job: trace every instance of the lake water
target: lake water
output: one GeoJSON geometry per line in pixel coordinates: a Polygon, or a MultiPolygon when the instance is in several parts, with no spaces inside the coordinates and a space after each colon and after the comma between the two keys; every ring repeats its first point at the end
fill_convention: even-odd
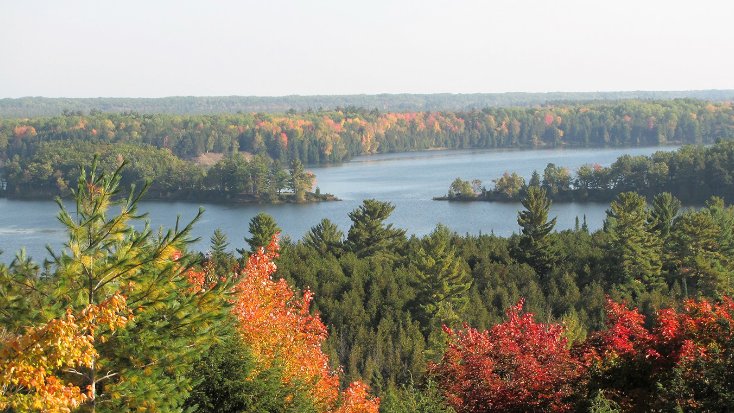
{"type": "MultiPolygon", "coordinates": [[[[202,238],[193,248],[206,251],[213,231],[220,227],[227,234],[231,249],[247,247],[243,237],[248,236],[248,225],[251,218],[263,211],[273,216],[285,235],[298,240],[325,216],[335,222],[346,235],[351,223],[347,214],[358,207],[364,199],[374,198],[381,201],[390,201],[396,207],[388,222],[420,237],[429,233],[441,222],[460,234],[494,233],[505,237],[518,232],[517,213],[523,207],[518,203],[460,202],[433,201],[432,197],[445,195],[450,184],[459,176],[464,180],[480,179],[489,188],[493,187],[491,180],[500,177],[505,171],[516,172],[528,180],[535,168],[541,173],[549,162],[574,170],[587,162],[608,166],[623,154],[649,155],[659,150],[673,151],[678,147],[655,147],[651,148],[602,149],[498,150],[432,151],[359,157],[340,165],[306,168],[317,176],[317,185],[322,192],[334,194],[344,201],[308,204],[251,205],[225,205],[203,204],[206,212],[194,228],[194,236],[202,238]]],[[[22,246],[38,263],[48,256],[44,245],[49,244],[56,253],[60,251],[67,236],[55,217],[59,207],[52,201],[19,201],[0,198],[0,248],[6,252],[0,256],[0,262],[9,262],[22,246]]],[[[608,203],[554,203],[549,217],[558,216],[556,230],[573,228],[577,216],[581,219],[585,213],[589,227],[593,230],[601,227],[608,203]]],[[[175,226],[176,214],[181,214],[182,222],[188,222],[197,214],[199,204],[175,202],[141,202],[139,212],[148,212],[152,228],[175,226]]],[[[67,200],[67,209],[73,205],[67,200]]]]}

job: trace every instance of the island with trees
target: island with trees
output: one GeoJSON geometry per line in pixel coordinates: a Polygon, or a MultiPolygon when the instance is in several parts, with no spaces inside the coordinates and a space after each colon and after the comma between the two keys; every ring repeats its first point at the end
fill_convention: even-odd
{"type": "Polygon", "coordinates": [[[530,187],[543,188],[547,193],[549,198],[559,202],[609,202],[621,193],[633,191],[651,200],[657,193],[668,192],[687,204],[700,204],[701,200],[715,196],[734,203],[734,141],[720,139],[712,146],[686,145],[674,152],[659,151],[649,156],[638,156],[622,155],[608,167],[602,167],[598,164],[585,164],[572,173],[568,168],[549,163],[542,174],[535,170],[528,182],[515,172],[507,172],[492,181],[494,188],[488,189],[477,179],[466,181],[458,178],[452,182],[446,196],[433,198],[437,200],[476,201],[520,201],[530,187]]]}

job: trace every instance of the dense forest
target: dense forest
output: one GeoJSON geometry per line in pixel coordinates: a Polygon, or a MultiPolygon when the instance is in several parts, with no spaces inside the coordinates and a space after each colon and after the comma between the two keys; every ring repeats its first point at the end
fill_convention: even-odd
{"type": "Polygon", "coordinates": [[[146,144],[76,142],[70,145],[62,141],[42,143],[31,159],[15,156],[4,166],[3,189],[0,193],[11,197],[51,199],[56,196],[67,197],[71,195],[70,183],[77,182],[79,175],[79,165],[89,163],[96,155],[99,159],[99,169],[109,173],[113,172],[128,158],[128,166],[120,173],[122,185],[144,182],[149,182],[148,197],[156,199],[234,202],[295,202],[336,200],[332,195],[312,191],[316,176],[306,170],[298,158],[293,159],[286,170],[279,160],[272,161],[268,156],[255,155],[248,159],[240,153],[233,153],[219,160],[207,170],[191,162],[182,160],[165,149],[159,149],[146,144]]]}
{"type": "Polygon", "coordinates": [[[734,138],[734,112],[730,105],[690,99],[663,101],[631,101],[552,106],[540,108],[492,108],[459,112],[383,112],[352,107],[331,111],[311,111],[273,115],[264,113],[225,115],[180,116],[156,114],[106,113],[94,109],[88,114],[69,112],[61,116],[27,119],[6,119],[0,121],[0,158],[16,164],[32,175],[34,157],[48,145],[66,146],[82,144],[107,145],[123,144],[150,145],[187,161],[205,153],[235,154],[242,151],[279,161],[284,166],[297,159],[306,164],[341,162],[358,155],[431,149],[486,148],[561,146],[651,146],[673,142],[683,144],[713,143],[717,138],[734,138]]]}
{"type": "Polygon", "coordinates": [[[232,114],[239,112],[249,113],[254,112],[281,113],[290,110],[302,112],[312,109],[336,110],[340,107],[354,106],[393,112],[412,111],[465,111],[487,107],[527,107],[551,104],[598,100],[624,100],[637,99],[641,100],[691,98],[725,102],[734,100],[734,90],[692,90],[680,91],[580,92],[459,94],[404,94],[293,96],[271,97],[244,96],[212,97],[119,98],[54,98],[30,97],[0,99],[0,118],[22,118],[55,116],[68,112],[88,112],[94,109],[112,113],[133,112],[148,114],[164,113],[176,115],[232,114]]]}
{"type": "Polygon", "coordinates": [[[273,241],[279,230],[273,218],[263,213],[251,220],[247,250],[229,251],[226,232],[217,229],[211,238],[211,253],[206,256],[187,250],[188,225],[154,237],[148,229],[138,232],[125,224],[138,215],[135,194],[122,200],[122,216],[105,213],[118,190],[121,169],[111,174],[79,173],[76,214],[62,209],[60,218],[70,233],[66,251],[40,267],[20,252],[9,266],[0,265],[0,356],[9,368],[3,372],[0,408],[37,409],[80,406],[80,411],[117,411],[121,409],[176,410],[187,406],[203,412],[229,410],[374,412],[378,407],[385,412],[492,411],[539,412],[731,411],[734,406],[734,368],[733,293],[734,208],[712,197],[703,208],[680,211],[680,201],[667,192],[656,195],[649,204],[636,192],[620,192],[610,205],[603,228],[591,233],[581,221],[574,229],[556,232],[546,189],[532,185],[525,192],[517,219],[522,232],[509,237],[460,235],[439,224],[431,234],[418,238],[386,221],[395,208],[388,202],[368,200],[349,214],[352,225],[341,230],[326,217],[300,240],[273,241]]]}
{"type": "Polygon", "coordinates": [[[662,192],[669,192],[686,204],[701,204],[702,200],[717,196],[730,203],[734,201],[734,140],[718,140],[716,144],[707,147],[686,145],[674,152],[660,151],[650,156],[621,156],[609,167],[588,164],[580,167],[572,173],[568,168],[549,163],[542,174],[535,170],[528,182],[515,172],[507,172],[493,181],[495,187],[488,190],[480,180],[465,181],[459,177],[451,184],[447,196],[434,199],[469,201],[473,200],[494,201],[519,201],[530,187],[538,187],[546,190],[549,198],[560,202],[579,201],[598,201],[609,202],[623,192],[633,191],[650,199],[662,192]]]}

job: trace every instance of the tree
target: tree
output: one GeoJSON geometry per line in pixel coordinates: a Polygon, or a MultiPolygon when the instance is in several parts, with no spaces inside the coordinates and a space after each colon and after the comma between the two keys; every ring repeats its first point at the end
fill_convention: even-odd
{"type": "Polygon", "coordinates": [[[518,213],[518,223],[521,228],[522,235],[520,239],[518,249],[513,253],[519,261],[524,262],[533,267],[537,274],[544,275],[551,269],[557,260],[557,252],[554,248],[549,236],[555,226],[557,218],[547,221],[551,203],[546,194],[546,190],[536,187],[529,187],[521,202],[525,210],[518,213]]]}
{"type": "Polygon", "coordinates": [[[677,216],[681,207],[681,202],[669,193],[665,192],[659,194],[654,198],[647,221],[652,230],[656,232],[663,243],[668,239],[674,218],[677,216]]]}
{"type": "MultiPolygon", "coordinates": [[[[729,354],[734,348],[734,337],[731,326],[734,321],[734,303],[725,296],[719,304],[706,301],[683,300],[680,312],[670,308],[656,312],[650,328],[645,327],[644,318],[636,308],[629,310],[624,302],[618,304],[608,299],[606,305],[607,329],[591,334],[588,339],[573,350],[578,360],[588,367],[585,386],[589,395],[596,395],[618,406],[619,410],[625,412],[648,411],[730,411],[734,406],[734,393],[731,389],[733,360],[729,354]]],[[[592,398],[580,393],[580,398],[592,398]]]]}
{"type": "Polygon", "coordinates": [[[455,181],[450,185],[448,194],[449,198],[459,197],[462,198],[468,198],[473,197],[473,193],[471,183],[468,181],[464,181],[457,177],[455,181]]]}
{"type": "Polygon", "coordinates": [[[538,170],[533,170],[533,172],[530,180],[528,184],[528,187],[539,187],[541,186],[541,182],[540,175],[537,171],[538,170]]]}
{"type": "Polygon", "coordinates": [[[283,386],[282,371],[276,366],[262,370],[255,361],[246,342],[242,341],[235,333],[232,336],[216,345],[195,364],[192,376],[198,380],[184,406],[186,408],[196,407],[195,411],[200,413],[260,411],[276,412],[318,412],[306,385],[283,386]]]}
{"type": "Polygon", "coordinates": [[[226,249],[229,245],[229,242],[227,240],[227,235],[223,232],[221,228],[217,228],[214,232],[210,239],[211,250],[213,255],[218,256],[222,256],[228,254],[226,249]]]}
{"type": "Polygon", "coordinates": [[[251,238],[244,238],[250,248],[250,252],[254,253],[261,248],[269,245],[273,237],[281,231],[280,227],[277,224],[272,216],[266,213],[260,213],[251,219],[249,225],[249,233],[251,234],[251,238]]]}
{"type": "MultiPolygon", "coordinates": [[[[189,235],[193,222],[181,229],[177,227],[154,237],[147,226],[141,231],[133,230],[128,221],[144,218],[137,214],[137,203],[145,190],[120,199],[119,180],[125,161],[113,174],[97,173],[97,158],[89,174],[82,168],[74,198],[76,206],[72,216],[58,199],[61,209],[58,217],[70,236],[65,249],[58,255],[50,251],[53,259],[46,278],[26,279],[25,286],[32,286],[33,298],[23,301],[9,300],[6,313],[31,325],[61,325],[65,321],[90,319],[75,326],[80,329],[71,336],[88,341],[93,348],[85,350],[86,360],[69,359],[50,366],[49,373],[63,374],[64,380],[87,392],[83,408],[93,411],[118,411],[124,409],[177,409],[183,401],[192,382],[188,376],[192,361],[208,348],[227,324],[226,317],[231,306],[228,299],[231,283],[224,282],[206,291],[191,288],[188,271],[196,262],[196,255],[181,252],[191,241],[189,235]],[[111,206],[121,207],[120,214],[109,217],[107,212],[111,206]],[[133,312],[128,316],[123,311],[119,297],[124,297],[126,305],[133,312]],[[115,320],[115,314],[120,316],[114,325],[104,320],[115,320]],[[26,313],[26,303],[33,311],[26,313]]],[[[62,337],[60,332],[50,342],[53,347],[62,337]]]]}
{"type": "Polygon", "coordinates": [[[339,228],[327,218],[323,218],[319,224],[311,228],[304,236],[304,243],[318,252],[321,256],[336,255],[343,249],[343,241],[344,233],[338,229],[339,228]]]}
{"type": "Polygon", "coordinates": [[[278,195],[280,195],[282,190],[286,189],[288,186],[288,182],[290,175],[284,169],[279,159],[277,159],[271,164],[270,173],[268,179],[268,183],[270,191],[277,192],[278,195]]]}
{"type": "Polygon", "coordinates": [[[309,172],[305,172],[302,163],[298,158],[295,158],[291,161],[289,170],[290,178],[290,186],[297,201],[301,201],[305,199],[305,195],[307,191],[310,191],[313,186],[315,180],[313,174],[309,172]]]}
{"type": "Polygon", "coordinates": [[[424,237],[419,248],[415,251],[411,251],[410,260],[415,278],[414,282],[417,293],[415,300],[420,311],[417,319],[426,327],[431,318],[437,314],[442,305],[451,305],[454,312],[460,312],[467,302],[466,297],[461,297],[470,287],[472,283],[468,265],[461,258],[456,256],[456,250],[451,244],[451,231],[440,223],[428,236],[424,237]]]}
{"type": "Polygon", "coordinates": [[[448,335],[448,347],[440,363],[429,365],[428,377],[436,382],[444,395],[446,402],[458,412],[498,411],[507,412],[528,412],[571,411],[574,405],[567,400],[572,393],[574,385],[583,371],[582,365],[573,358],[567,346],[567,340],[563,337],[564,329],[562,325],[535,323],[533,313],[521,313],[524,299],[507,311],[507,321],[483,332],[479,332],[465,324],[464,330],[444,329],[448,335]]]}
{"type": "Polygon", "coordinates": [[[380,254],[388,256],[395,256],[395,250],[404,240],[405,230],[393,228],[391,223],[386,225],[382,223],[390,216],[395,207],[389,202],[383,202],[373,199],[364,201],[361,206],[348,214],[353,223],[347,235],[347,242],[348,248],[361,258],[380,254]]]}
{"type": "Polygon", "coordinates": [[[511,175],[506,171],[503,176],[499,178],[492,181],[495,185],[494,191],[502,194],[507,198],[511,199],[517,196],[525,185],[524,178],[520,177],[514,171],[511,175]]]}
{"type": "MultiPolygon", "coordinates": [[[[333,410],[339,396],[339,377],[329,369],[328,357],[320,348],[328,336],[327,329],[318,315],[311,315],[308,310],[314,294],[305,289],[302,299],[297,297],[284,279],[274,281],[271,276],[277,268],[272,259],[277,258],[278,245],[274,237],[266,249],[262,248],[250,256],[247,265],[239,277],[240,281],[235,287],[235,301],[234,314],[237,320],[237,328],[243,340],[248,344],[253,358],[257,364],[253,374],[275,367],[281,371],[281,383],[286,387],[306,385],[310,399],[319,411],[333,410]]],[[[376,412],[380,400],[367,398],[366,385],[356,382],[350,385],[342,396],[342,405],[338,411],[346,412],[376,412]]]]}
{"type": "Polygon", "coordinates": [[[646,209],[646,200],[635,192],[626,192],[618,195],[615,201],[610,204],[605,223],[605,228],[610,234],[607,251],[610,265],[614,275],[614,281],[626,292],[636,297],[645,290],[655,290],[664,286],[664,282],[661,277],[661,248],[659,240],[646,224],[649,215],[646,209]]]}

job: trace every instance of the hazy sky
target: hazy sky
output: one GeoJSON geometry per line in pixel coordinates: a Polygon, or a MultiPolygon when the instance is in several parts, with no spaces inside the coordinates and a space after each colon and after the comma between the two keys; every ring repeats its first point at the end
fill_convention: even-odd
{"type": "Polygon", "coordinates": [[[460,93],[718,89],[734,89],[734,0],[659,1],[595,0],[571,1],[539,0],[423,1],[342,0],[178,1],[134,0],[116,1],[0,0],[0,98],[30,96],[63,97],[134,97],[251,95],[270,96],[297,94],[460,93]]]}

